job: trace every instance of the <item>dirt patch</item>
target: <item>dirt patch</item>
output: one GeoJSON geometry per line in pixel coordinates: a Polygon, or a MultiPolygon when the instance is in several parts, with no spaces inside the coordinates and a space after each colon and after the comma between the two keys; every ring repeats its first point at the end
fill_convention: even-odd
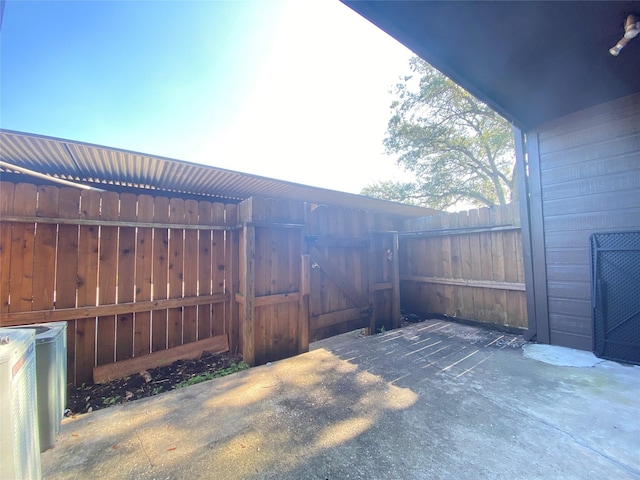
{"type": "Polygon", "coordinates": [[[224,354],[219,355],[208,355],[196,360],[179,360],[170,365],[147,370],[121,379],[99,384],[71,387],[68,392],[66,416],[86,413],[111,406],[136,400],[215,378],[246,369],[248,365],[242,362],[242,357],[224,354]]]}

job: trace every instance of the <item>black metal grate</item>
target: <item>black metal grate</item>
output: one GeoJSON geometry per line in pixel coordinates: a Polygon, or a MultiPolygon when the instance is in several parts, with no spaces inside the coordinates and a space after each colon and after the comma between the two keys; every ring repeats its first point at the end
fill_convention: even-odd
{"type": "Polygon", "coordinates": [[[624,232],[620,233],[593,234],[591,238],[592,264],[592,301],[594,324],[594,353],[599,357],[629,363],[640,364],[640,232],[624,232]]]}

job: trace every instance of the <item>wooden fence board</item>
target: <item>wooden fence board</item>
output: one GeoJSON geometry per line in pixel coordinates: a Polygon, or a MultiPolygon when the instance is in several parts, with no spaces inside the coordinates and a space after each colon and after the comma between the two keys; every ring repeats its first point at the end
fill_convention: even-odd
{"type": "MultiPolygon", "coordinates": [[[[119,230],[117,296],[119,303],[133,302],[135,294],[135,267],[136,229],[132,227],[120,227],[119,230]]],[[[132,313],[117,315],[116,330],[117,334],[116,343],[116,361],[121,361],[133,357],[134,331],[134,321],[132,313]]],[[[137,196],[128,193],[120,194],[120,206],[119,219],[126,221],[135,221],[137,217],[137,196]]]]}
{"type": "MultiPolygon", "coordinates": [[[[504,233],[495,232],[489,234],[490,244],[490,251],[488,254],[491,259],[492,276],[491,281],[501,282],[505,281],[504,248],[504,233]]],[[[509,318],[507,307],[507,291],[498,290],[494,290],[492,301],[495,306],[494,310],[496,318],[495,323],[508,324],[509,318]]],[[[490,225],[498,225],[502,224],[502,213],[503,209],[499,207],[495,207],[489,210],[490,216],[490,225]]]]}
{"type": "MultiPolygon", "coordinates": [[[[433,303],[439,311],[446,311],[445,298],[445,285],[437,285],[435,289],[430,289],[434,292],[433,299],[433,303]]],[[[430,252],[429,256],[432,260],[432,271],[437,276],[444,276],[443,271],[443,261],[442,259],[443,255],[434,255],[430,252]]],[[[439,229],[443,228],[442,222],[445,217],[444,215],[431,217],[434,219],[433,228],[439,229]]],[[[433,238],[430,242],[434,249],[442,251],[442,238],[433,238]]]]}
{"type": "Polygon", "coordinates": [[[241,322],[241,336],[243,357],[244,361],[250,365],[254,365],[256,360],[255,341],[255,309],[253,303],[255,295],[255,261],[256,263],[255,231],[256,227],[248,226],[244,226],[242,240],[240,243],[240,253],[241,291],[244,297],[244,301],[242,305],[241,322]]]}
{"type": "MultiPolygon", "coordinates": [[[[99,226],[79,226],[77,273],[78,279],[77,307],[97,305],[99,234],[99,226]]],[[[75,353],[75,384],[88,383],[92,382],[92,372],[95,365],[96,349],[95,338],[97,317],[75,320],[75,337],[74,341],[75,353]]],[[[80,194],[80,217],[86,219],[99,219],[100,213],[100,193],[92,190],[83,190],[80,194]]],[[[68,330],[71,329],[71,322],[68,322],[68,330]]],[[[74,381],[70,379],[70,384],[74,381]]]]}
{"type": "Polygon", "coordinates": [[[228,341],[225,335],[210,338],[165,350],[156,352],[144,356],[97,367],[93,370],[93,378],[96,383],[100,383],[124,377],[141,371],[168,365],[177,360],[199,358],[203,352],[214,353],[222,353],[228,351],[228,341]]]}
{"type": "MultiPolygon", "coordinates": [[[[183,274],[184,282],[184,296],[192,296],[198,294],[198,268],[200,261],[198,255],[199,251],[198,244],[198,232],[195,230],[185,230],[184,235],[184,270],[183,274]]],[[[183,343],[193,342],[197,340],[197,313],[198,307],[193,306],[183,308],[183,343]]],[[[198,202],[194,200],[185,200],[185,224],[194,225],[198,223],[198,202]]]]}
{"type": "Polygon", "coordinates": [[[71,225],[60,225],[58,232],[58,246],[56,276],[56,297],[55,304],[56,308],[71,308],[76,306],[77,272],[78,244],[78,228],[71,225]]]}
{"type": "MultiPolygon", "coordinates": [[[[57,226],[38,222],[34,256],[34,272],[38,272],[34,277],[34,290],[39,293],[34,298],[34,302],[32,306],[34,310],[54,308],[55,274],[57,235],[57,226]]],[[[57,216],[59,189],[49,186],[40,186],[37,193],[38,197],[38,206],[36,215],[40,217],[57,216]]]]}
{"type": "MultiPolygon", "coordinates": [[[[180,298],[183,294],[184,262],[184,229],[170,229],[169,234],[169,298],[180,298]]],[[[168,349],[182,344],[183,317],[181,308],[177,309],[173,308],[168,310],[168,349]]],[[[169,218],[170,222],[180,224],[184,223],[185,213],[185,207],[184,200],[173,197],[170,201],[170,209],[169,218]]]]}
{"type": "MultiPolygon", "coordinates": [[[[240,335],[239,310],[233,298],[234,294],[239,291],[239,238],[238,231],[227,231],[224,236],[225,264],[223,285],[218,287],[230,293],[230,299],[225,305],[223,316],[225,320],[225,330],[228,334],[230,350],[235,353],[238,353],[240,344],[240,335]]],[[[225,208],[225,215],[224,220],[226,225],[236,225],[238,222],[238,207],[235,205],[227,205],[225,208]]]]}
{"type": "MultiPolygon", "coordinates": [[[[9,312],[18,312],[32,309],[33,292],[35,223],[25,223],[23,224],[13,224],[11,239],[11,255],[9,287],[10,291],[10,299],[9,312]]],[[[36,186],[22,183],[16,186],[14,195],[14,214],[19,215],[34,215],[36,210],[36,186]]]]}
{"type": "MultiPolygon", "coordinates": [[[[58,248],[56,274],[56,308],[71,308],[76,306],[77,276],[78,250],[78,227],[74,225],[58,225],[58,248]]],[[[74,188],[66,187],[59,190],[58,216],[65,218],[76,219],[80,217],[80,190],[74,188]]]]}
{"type": "MultiPolygon", "coordinates": [[[[9,309],[10,290],[9,275],[11,259],[11,235],[12,227],[11,223],[1,220],[8,215],[13,215],[13,202],[15,187],[13,183],[5,182],[0,182],[0,271],[6,272],[0,276],[0,314],[8,313],[9,309]]],[[[2,326],[2,321],[0,318],[0,326],[2,326]]]]}
{"type": "MultiPolygon", "coordinates": [[[[153,251],[153,300],[167,299],[167,288],[169,257],[169,230],[165,228],[154,228],[153,251]]],[[[167,310],[152,311],[152,351],[155,352],[167,348],[167,335],[168,325],[167,310]]],[[[169,218],[169,211],[170,203],[168,198],[162,197],[156,197],[154,201],[154,221],[163,222],[168,222],[169,218]]]]}
{"type": "MultiPolygon", "coordinates": [[[[210,294],[212,290],[212,231],[201,230],[198,240],[198,293],[201,295],[206,294],[210,294]]],[[[212,330],[212,305],[203,305],[197,307],[197,336],[198,340],[210,338],[212,330]]],[[[202,225],[212,225],[212,216],[213,206],[211,202],[200,201],[198,205],[198,223],[202,225]]]]}
{"type": "MultiPolygon", "coordinates": [[[[118,253],[117,247],[118,235],[118,227],[101,227],[100,234],[99,285],[99,294],[98,303],[102,305],[116,303],[116,297],[118,253]]],[[[115,361],[116,319],[114,315],[107,315],[98,317],[97,328],[97,366],[115,361]]],[[[112,220],[117,220],[119,215],[119,197],[117,193],[111,192],[104,192],[101,196],[101,219],[112,220]]]]}
{"type": "MultiPolygon", "coordinates": [[[[227,233],[222,231],[212,231],[212,252],[211,283],[212,293],[221,293],[225,291],[225,279],[227,264],[225,241],[227,233]]],[[[230,332],[231,328],[225,316],[227,308],[225,304],[216,304],[211,307],[212,322],[210,334],[212,336],[230,332]]],[[[217,225],[230,224],[235,224],[235,222],[227,222],[227,212],[225,205],[217,202],[212,205],[212,222],[217,225]]]]}
{"type": "MultiPolygon", "coordinates": [[[[153,229],[145,227],[137,228],[135,268],[136,287],[135,292],[135,302],[152,300],[152,294],[153,238],[153,229]]],[[[134,313],[134,357],[149,354],[151,350],[151,311],[134,313]]],[[[139,195],[137,218],[139,222],[153,222],[154,198],[148,195],[139,195]]]]}
{"type": "MultiPolygon", "coordinates": [[[[493,271],[490,233],[482,233],[476,235],[480,243],[480,268],[481,274],[480,279],[485,280],[493,280],[493,271]]],[[[484,314],[483,321],[494,321],[494,323],[499,323],[503,314],[500,310],[502,306],[494,303],[494,292],[488,290],[484,290],[481,295],[484,314]]],[[[482,208],[478,210],[479,226],[488,226],[490,218],[488,208],[482,208]]]]}
{"type": "MultiPolygon", "coordinates": [[[[443,277],[451,278],[453,274],[451,262],[452,260],[451,246],[452,240],[451,236],[441,237],[441,249],[442,253],[441,258],[442,265],[441,269],[443,277]]],[[[450,285],[444,285],[443,290],[443,296],[441,304],[441,309],[448,315],[454,315],[455,311],[454,304],[454,287],[450,285]]],[[[450,228],[450,215],[443,215],[441,219],[441,228],[450,228]]]]}
{"type": "MultiPolygon", "coordinates": [[[[480,236],[476,234],[472,235],[469,235],[469,250],[471,270],[471,278],[475,280],[478,279],[482,279],[481,252],[480,243],[480,236]]],[[[484,307],[485,306],[484,301],[483,290],[476,288],[471,288],[473,304],[473,311],[479,320],[484,320],[485,316],[484,307]]],[[[469,226],[474,227],[479,226],[478,209],[473,209],[469,211],[469,226]]]]}
{"type": "Polygon", "coordinates": [[[180,308],[211,303],[223,303],[229,300],[229,295],[223,294],[218,295],[187,297],[171,299],[144,301],[72,308],[11,313],[3,315],[3,320],[7,326],[26,324],[61,321],[77,318],[88,318],[98,316],[120,315],[120,314],[162,310],[170,308],[180,308]]]}

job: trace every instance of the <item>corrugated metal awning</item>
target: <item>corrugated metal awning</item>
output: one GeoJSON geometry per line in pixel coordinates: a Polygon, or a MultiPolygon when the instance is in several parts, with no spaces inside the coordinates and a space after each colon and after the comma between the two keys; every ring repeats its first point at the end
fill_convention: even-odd
{"type": "Polygon", "coordinates": [[[406,217],[416,217],[432,214],[434,210],[337,191],[309,186],[208,166],[140,153],[73,141],[14,131],[0,130],[0,160],[33,171],[63,179],[92,184],[108,189],[108,185],[137,188],[239,201],[254,196],[288,199],[381,212],[406,217]]]}

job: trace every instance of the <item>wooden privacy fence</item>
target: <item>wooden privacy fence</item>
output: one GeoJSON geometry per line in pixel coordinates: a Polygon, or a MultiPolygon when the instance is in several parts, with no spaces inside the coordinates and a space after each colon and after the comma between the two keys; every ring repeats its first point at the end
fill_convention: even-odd
{"type": "Polygon", "coordinates": [[[91,382],[99,369],[101,378],[140,365],[136,358],[170,349],[168,359],[181,347],[206,339],[220,339],[219,345],[241,353],[249,364],[262,363],[308,351],[309,342],[364,326],[373,331],[400,326],[397,223],[385,215],[336,207],[314,206],[301,202],[253,197],[237,205],[152,196],[0,182],[0,327],[66,320],[69,383],[91,382]]]}
{"type": "Polygon", "coordinates": [[[501,207],[476,209],[467,212],[447,213],[405,221],[400,238],[400,264],[401,298],[403,308],[409,311],[437,313],[495,324],[525,328],[527,324],[526,304],[518,204],[513,204],[501,207]]]}
{"type": "Polygon", "coordinates": [[[234,348],[238,345],[237,312],[225,285],[233,283],[232,250],[228,233],[237,223],[237,206],[211,202],[83,190],[0,182],[0,326],[22,325],[50,321],[67,321],[68,378],[71,383],[91,382],[94,367],[216,336],[224,336],[224,342],[234,348]]]}
{"type": "Polygon", "coordinates": [[[99,369],[104,376],[140,366],[144,355],[170,358],[193,346],[215,344],[217,349],[241,353],[249,364],[259,364],[308,351],[309,342],[360,328],[373,332],[400,326],[400,304],[408,311],[431,312],[520,327],[527,326],[517,208],[513,206],[434,216],[406,221],[391,216],[352,209],[254,197],[235,205],[152,196],[0,182],[0,327],[59,321],[67,321],[68,377],[71,383],[91,382],[99,369]]]}

